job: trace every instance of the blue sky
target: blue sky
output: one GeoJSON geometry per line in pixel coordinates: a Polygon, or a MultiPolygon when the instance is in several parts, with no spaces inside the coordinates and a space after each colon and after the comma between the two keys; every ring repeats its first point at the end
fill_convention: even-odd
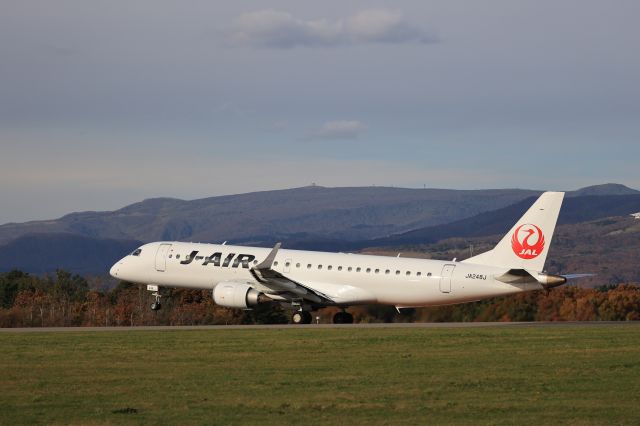
{"type": "Polygon", "coordinates": [[[412,187],[573,189],[597,183],[618,182],[640,189],[636,163],[640,155],[640,57],[638,53],[640,3],[636,1],[327,1],[323,2],[267,1],[55,1],[4,1],[0,15],[0,222],[53,218],[72,211],[114,209],[147,197],[166,196],[188,199],[216,195],[318,184],[328,186],[382,185],[412,187]]]}

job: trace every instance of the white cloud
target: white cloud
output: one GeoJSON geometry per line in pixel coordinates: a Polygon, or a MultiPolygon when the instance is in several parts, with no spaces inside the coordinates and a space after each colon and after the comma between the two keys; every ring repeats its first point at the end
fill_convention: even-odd
{"type": "Polygon", "coordinates": [[[436,41],[435,36],[427,34],[425,31],[408,23],[401,12],[381,9],[373,9],[360,12],[347,20],[346,25],[346,31],[353,40],[363,42],[397,43],[412,42],[420,42],[424,43],[436,41]]]}
{"type": "Polygon", "coordinates": [[[363,43],[426,43],[438,41],[435,36],[407,21],[401,12],[382,9],[371,9],[362,11],[349,18],[332,21],[324,19],[314,20],[305,20],[295,17],[289,13],[272,10],[264,10],[245,13],[236,18],[227,32],[228,38],[232,44],[259,47],[280,48],[334,46],[363,43]]]}
{"type": "Polygon", "coordinates": [[[337,121],[333,121],[327,122],[319,129],[309,135],[306,139],[309,140],[328,140],[351,139],[357,139],[361,133],[365,130],[365,126],[360,121],[354,120],[339,120],[337,121]]]}

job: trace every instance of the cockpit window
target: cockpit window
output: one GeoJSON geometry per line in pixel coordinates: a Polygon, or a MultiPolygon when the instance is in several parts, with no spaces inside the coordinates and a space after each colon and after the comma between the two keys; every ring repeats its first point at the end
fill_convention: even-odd
{"type": "Polygon", "coordinates": [[[139,248],[135,250],[130,254],[133,256],[139,256],[142,250],[140,249],[142,248],[139,248]]]}

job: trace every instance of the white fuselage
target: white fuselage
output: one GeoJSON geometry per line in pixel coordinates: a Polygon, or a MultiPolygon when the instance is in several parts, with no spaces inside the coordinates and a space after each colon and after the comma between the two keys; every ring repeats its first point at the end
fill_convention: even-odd
{"type": "MultiPolygon", "coordinates": [[[[509,284],[494,279],[510,269],[461,262],[367,255],[290,250],[283,249],[278,251],[272,268],[289,278],[299,282],[331,298],[336,305],[345,306],[361,304],[385,304],[400,307],[412,307],[445,305],[478,300],[490,297],[542,289],[539,283],[509,284]]],[[[178,242],[157,242],[147,244],[141,247],[139,254],[126,256],[113,266],[111,274],[119,279],[137,283],[150,284],[161,286],[213,290],[218,283],[225,282],[244,283],[268,295],[275,300],[279,300],[278,294],[258,282],[250,272],[250,268],[263,261],[272,250],[265,248],[178,242]]]]}

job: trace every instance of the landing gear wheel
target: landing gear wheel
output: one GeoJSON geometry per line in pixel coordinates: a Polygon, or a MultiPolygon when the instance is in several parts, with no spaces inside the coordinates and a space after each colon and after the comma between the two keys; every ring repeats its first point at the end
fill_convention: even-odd
{"type": "Polygon", "coordinates": [[[310,324],[312,320],[312,316],[310,312],[304,311],[297,311],[293,313],[292,318],[292,322],[295,324],[310,324]]]}
{"type": "Polygon", "coordinates": [[[155,289],[155,292],[151,294],[155,298],[154,302],[150,305],[151,310],[156,311],[161,309],[161,304],[160,302],[161,296],[159,292],[157,286],[155,289]]]}
{"type": "Polygon", "coordinates": [[[343,311],[335,314],[333,318],[333,323],[336,324],[352,324],[353,322],[353,316],[349,313],[345,311],[343,311]]]}

